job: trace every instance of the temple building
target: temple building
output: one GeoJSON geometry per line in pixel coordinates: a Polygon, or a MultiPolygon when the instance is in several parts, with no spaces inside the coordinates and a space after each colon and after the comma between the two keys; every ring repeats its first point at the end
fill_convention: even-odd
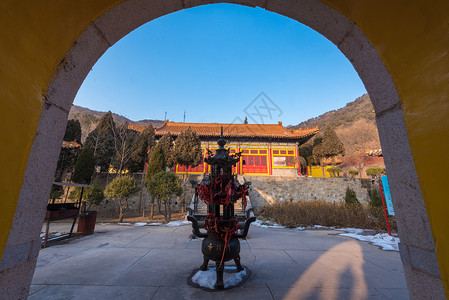
{"type": "MultiPolygon", "coordinates": [[[[274,124],[234,124],[212,123],[192,123],[170,122],[166,120],[161,127],[155,128],[156,139],[168,133],[175,139],[180,133],[185,131],[190,127],[200,138],[204,157],[207,153],[206,149],[210,149],[213,153],[218,147],[216,143],[221,134],[221,129],[223,126],[223,134],[227,142],[226,146],[230,148],[230,153],[242,152],[242,156],[240,161],[232,171],[236,174],[259,175],[277,175],[294,176],[301,175],[298,158],[298,147],[314,136],[318,131],[318,127],[307,129],[292,130],[284,127],[281,122],[274,124]]],[[[203,162],[198,166],[193,168],[189,168],[189,173],[196,174],[209,173],[209,166],[203,162]]],[[[185,173],[185,167],[177,165],[174,171],[177,173],[185,173]]],[[[142,131],[144,127],[133,125],[129,127],[137,131],[142,131]]]]}

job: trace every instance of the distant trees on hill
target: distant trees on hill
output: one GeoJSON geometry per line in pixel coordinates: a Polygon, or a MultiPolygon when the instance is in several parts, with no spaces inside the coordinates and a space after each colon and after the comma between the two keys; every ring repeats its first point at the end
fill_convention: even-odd
{"type": "MultiPolygon", "coordinates": [[[[375,118],[374,110],[369,96],[366,94],[353,101],[346,104],[348,105],[337,110],[331,111],[323,114],[318,117],[310,119],[290,128],[295,129],[317,126],[322,130],[325,126],[329,126],[333,128],[345,147],[345,156],[344,163],[346,167],[353,167],[359,172],[359,176],[364,175],[366,166],[372,164],[374,160],[366,157],[366,151],[381,148],[375,118]]],[[[314,161],[310,154],[305,157],[309,165],[319,163],[314,161]]],[[[303,152],[305,147],[313,148],[314,139],[301,147],[303,152]]],[[[305,151],[306,154],[311,151],[305,151]]]]}
{"type": "Polygon", "coordinates": [[[354,122],[360,119],[366,120],[371,123],[375,124],[375,116],[373,112],[374,109],[368,94],[365,94],[353,101],[346,104],[346,106],[339,109],[330,111],[323,114],[315,118],[310,119],[297,125],[290,127],[294,129],[318,126],[320,128],[326,126],[330,126],[335,129],[341,126],[350,126],[354,122]]]}

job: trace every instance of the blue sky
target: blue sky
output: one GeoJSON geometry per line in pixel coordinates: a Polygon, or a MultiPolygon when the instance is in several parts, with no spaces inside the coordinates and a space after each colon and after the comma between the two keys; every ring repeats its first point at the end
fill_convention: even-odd
{"type": "Polygon", "coordinates": [[[247,115],[250,122],[275,123],[282,120],[284,125],[295,124],[333,109],[337,109],[367,92],[351,64],[333,44],[315,31],[289,18],[257,8],[251,8],[230,4],[213,4],[189,9],[174,13],[149,22],[129,34],[108,50],[94,66],[81,87],[75,99],[75,104],[92,109],[104,111],[110,110],[134,120],[147,119],[163,119],[166,111],[169,121],[182,121],[186,110],[186,122],[241,122],[247,115]]]}

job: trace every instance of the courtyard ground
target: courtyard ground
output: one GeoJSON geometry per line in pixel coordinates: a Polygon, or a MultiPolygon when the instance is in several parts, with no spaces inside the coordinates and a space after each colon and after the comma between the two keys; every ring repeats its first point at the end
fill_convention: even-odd
{"type": "MultiPolygon", "coordinates": [[[[244,285],[224,291],[210,292],[188,286],[186,279],[202,262],[201,239],[190,239],[191,226],[170,227],[166,226],[142,226],[99,223],[94,234],[62,242],[41,250],[31,287],[29,299],[235,299],[409,299],[399,253],[395,251],[382,251],[378,246],[339,235],[338,231],[323,229],[304,230],[263,228],[251,226],[247,240],[241,241],[241,262],[251,270],[252,274],[244,285]]],[[[57,223],[52,226],[52,230],[61,229],[68,224],[57,223]]]]}

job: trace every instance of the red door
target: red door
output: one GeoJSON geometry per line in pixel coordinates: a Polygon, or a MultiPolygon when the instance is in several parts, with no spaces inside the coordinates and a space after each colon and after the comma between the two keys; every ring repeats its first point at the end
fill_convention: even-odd
{"type": "Polygon", "coordinates": [[[243,171],[243,174],[268,174],[267,155],[243,155],[241,159],[245,161],[245,163],[242,167],[243,171]]]}

